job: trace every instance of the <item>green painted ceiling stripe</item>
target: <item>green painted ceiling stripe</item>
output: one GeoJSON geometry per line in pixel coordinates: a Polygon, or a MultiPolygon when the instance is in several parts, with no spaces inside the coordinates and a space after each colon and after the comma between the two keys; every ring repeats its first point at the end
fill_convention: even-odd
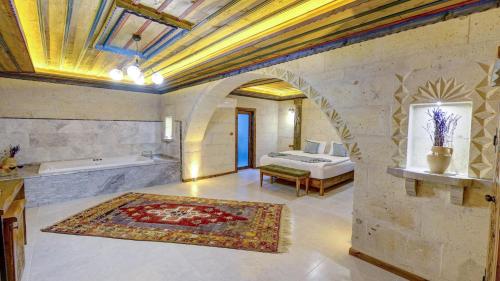
{"type": "Polygon", "coordinates": [[[44,0],[37,0],[37,4],[38,10],[37,8],[38,15],[41,40],[44,52],[44,58],[47,65],[49,62],[49,47],[50,47],[47,43],[48,40],[46,30],[46,25],[49,26],[46,22],[47,19],[48,21],[48,13],[47,9],[48,9],[46,5],[43,4],[47,2],[44,0]],[[45,19],[45,15],[47,16],[45,19]]]}
{"type": "Polygon", "coordinates": [[[60,67],[64,63],[65,51],[66,51],[69,38],[70,28],[73,10],[73,8],[74,0],[67,0],[66,17],[63,41],[61,51],[59,63],[60,67]]]}

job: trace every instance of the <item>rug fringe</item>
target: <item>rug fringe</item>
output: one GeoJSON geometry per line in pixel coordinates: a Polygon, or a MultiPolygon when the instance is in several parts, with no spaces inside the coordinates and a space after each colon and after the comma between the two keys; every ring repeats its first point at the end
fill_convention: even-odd
{"type": "Polygon", "coordinates": [[[278,253],[284,253],[288,252],[289,248],[291,245],[291,212],[288,206],[284,205],[282,209],[281,217],[280,222],[280,229],[278,247],[278,253]]]}

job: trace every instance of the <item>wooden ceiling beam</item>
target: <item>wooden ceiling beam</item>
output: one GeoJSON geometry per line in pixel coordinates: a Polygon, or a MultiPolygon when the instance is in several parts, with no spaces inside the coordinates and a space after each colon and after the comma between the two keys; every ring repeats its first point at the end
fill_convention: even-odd
{"type": "Polygon", "coordinates": [[[0,51],[1,49],[3,54],[1,57],[3,62],[2,64],[6,71],[25,72],[34,72],[34,69],[23,34],[17,21],[17,18],[11,5],[10,1],[0,1],[0,51]]]}
{"type": "Polygon", "coordinates": [[[166,13],[160,12],[155,9],[151,7],[140,4],[135,4],[130,0],[116,0],[116,6],[125,9],[130,12],[142,17],[146,18],[152,21],[158,22],[158,23],[176,27],[187,30],[191,30],[193,28],[194,24],[186,20],[184,20],[166,13]]]}

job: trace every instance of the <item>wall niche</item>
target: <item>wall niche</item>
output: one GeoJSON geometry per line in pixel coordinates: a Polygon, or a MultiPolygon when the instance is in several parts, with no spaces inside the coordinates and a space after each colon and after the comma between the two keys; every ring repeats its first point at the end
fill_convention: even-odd
{"type": "Polygon", "coordinates": [[[394,95],[395,105],[392,116],[392,139],[396,149],[392,158],[394,165],[388,168],[387,172],[391,175],[405,179],[404,184],[407,195],[412,196],[418,196],[418,188],[423,181],[448,186],[450,193],[450,204],[463,205],[465,190],[474,186],[491,187],[492,160],[488,157],[484,157],[492,148],[491,139],[494,134],[491,130],[489,125],[494,119],[495,113],[491,104],[491,90],[485,82],[487,78],[486,65],[479,64],[485,75],[485,79],[481,80],[473,89],[467,89],[464,84],[458,82],[453,78],[439,78],[435,80],[429,80],[412,92],[406,87],[406,82],[411,73],[404,75],[395,75],[401,83],[394,95]],[[426,127],[431,118],[428,114],[429,110],[438,107],[449,114],[453,113],[460,116],[453,138],[453,143],[444,145],[454,148],[451,165],[444,174],[436,174],[430,173],[427,161],[427,156],[433,145],[426,127]]]}
{"type": "Polygon", "coordinates": [[[415,104],[411,104],[409,108],[408,137],[406,164],[406,168],[410,170],[421,171],[428,171],[428,166],[426,156],[429,152],[433,144],[427,126],[431,121],[430,112],[434,109],[439,107],[447,114],[453,114],[460,117],[457,122],[457,126],[453,134],[453,142],[446,145],[453,148],[453,154],[450,166],[445,173],[468,176],[470,143],[472,112],[472,102],[436,102],[438,103],[415,104]]]}

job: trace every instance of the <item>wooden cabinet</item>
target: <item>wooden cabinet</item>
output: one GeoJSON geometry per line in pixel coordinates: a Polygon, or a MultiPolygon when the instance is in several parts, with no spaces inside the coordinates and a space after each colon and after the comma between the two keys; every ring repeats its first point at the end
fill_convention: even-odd
{"type": "Polygon", "coordinates": [[[25,209],[24,185],[22,180],[13,180],[11,181],[0,181],[0,239],[3,243],[0,243],[0,281],[20,281],[24,270],[25,260],[24,247],[27,241],[26,236],[25,209]]]}

